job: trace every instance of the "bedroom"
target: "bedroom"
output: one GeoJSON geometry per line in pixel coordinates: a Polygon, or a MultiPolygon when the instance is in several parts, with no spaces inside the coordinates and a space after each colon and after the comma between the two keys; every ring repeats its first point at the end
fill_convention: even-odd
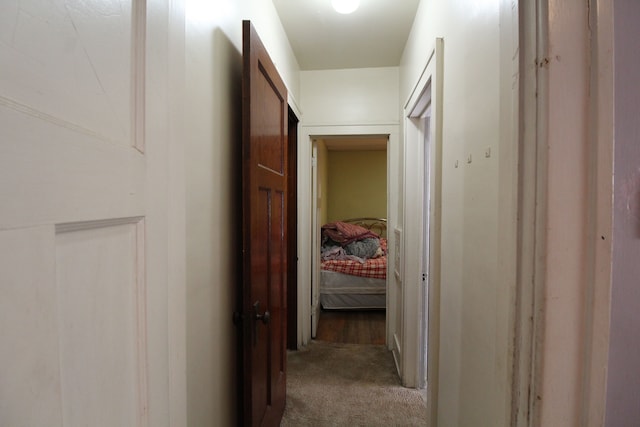
{"type": "Polygon", "coordinates": [[[317,167],[314,176],[316,231],[316,240],[312,262],[319,267],[319,285],[313,299],[318,309],[318,325],[313,334],[318,340],[385,344],[386,296],[386,228],[387,206],[387,135],[354,135],[348,137],[338,136],[313,137],[313,152],[317,167]],[[352,228],[356,234],[371,230],[372,235],[357,236],[359,240],[343,247],[327,237],[332,225],[347,223],[363,228],[352,228]],[[355,245],[361,248],[364,241],[370,243],[370,253],[352,253],[351,249],[355,245]]]}

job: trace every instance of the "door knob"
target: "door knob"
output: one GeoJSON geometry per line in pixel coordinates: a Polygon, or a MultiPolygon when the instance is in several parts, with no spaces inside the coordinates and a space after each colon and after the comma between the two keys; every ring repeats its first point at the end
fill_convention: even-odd
{"type": "Polygon", "coordinates": [[[268,324],[270,321],[271,316],[269,311],[265,311],[264,314],[260,314],[256,313],[255,315],[255,319],[258,320],[263,320],[261,321],[265,324],[268,324]]]}
{"type": "Polygon", "coordinates": [[[262,314],[259,313],[260,309],[260,305],[259,301],[256,301],[253,306],[254,312],[254,319],[257,321],[261,320],[265,325],[269,323],[271,318],[271,313],[267,310],[262,314]]]}

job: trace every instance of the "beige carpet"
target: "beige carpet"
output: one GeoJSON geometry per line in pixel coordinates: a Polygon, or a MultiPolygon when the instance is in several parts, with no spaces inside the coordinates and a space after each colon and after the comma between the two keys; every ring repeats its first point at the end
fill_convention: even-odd
{"type": "Polygon", "coordinates": [[[287,404],[281,426],[426,426],[426,411],[425,390],[406,389],[400,385],[391,353],[384,346],[370,345],[325,343],[313,341],[308,347],[302,350],[288,353],[287,370],[287,404]]]}

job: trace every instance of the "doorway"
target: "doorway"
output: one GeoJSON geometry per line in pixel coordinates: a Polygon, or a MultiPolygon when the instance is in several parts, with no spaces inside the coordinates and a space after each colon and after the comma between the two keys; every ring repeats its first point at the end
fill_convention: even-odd
{"type": "Polygon", "coordinates": [[[312,136],[312,181],[313,243],[311,259],[312,269],[312,337],[320,339],[333,339],[381,344],[385,344],[386,339],[385,316],[387,304],[386,256],[387,238],[386,228],[388,192],[387,188],[388,162],[387,155],[388,135],[312,136]],[[360,237],[353,243],[342,245],[327,237],[328,231],[321,232],[321,228],[328,224],[346,224],[369,234],[360,237]]]}
{"type": "MultiPolygon", "coordinates": [[[[337,125],[301,126],[299,135],[298,156],[298,247],[299,254],[298,273],[298,348],[310,343],[312,336],[312,280],[314,276],[309,254],[313,251],[315,237],[313,215],[316,208],[313,204],[313,155],[312,151],[314,138],[327,135],[345,137],[364,135],[386,135],[388,140],[387,145],[387,189],[398,188],[401,175],[399,170],[400,158],[399,125],[355,125],[343,126],[337,125]]],[[[387,195],[387,228],[389,232],[387,238],[388,260],[394,260],[397,249],[395,229],[398,225],[399,194],[390,191],[387,195]]],[[[391,350],[398,325],[396,288],[392,285],[388,285],[386,297],[387,307],[385,330],[385,341],[391,350]]]]}
{"type": "Polygon", "coordinates": [[[420,230],[420,232],[405,233],[403,254],[421,254],[417,257],[405,257],[403,277],[405,284],[402,298],[405,319],[419,319],[419,322],[404,321],[403,326],[403,384],[427,389],[430,421],[434,422],[435,412],[433,408],[437,408],[440,301],[440,263],[442,155],[442,71],[443,39],[437,39],[421,76],[404,106],[405,120],[405,165],[404,186],[405,190],[404,209],[404,226],[406,230],[420,230]]]}
{"type": "Polygon", "coordinates": [[[421,94],[408,113],[406,122],[407,140],[405,187],[410,195],[405,202],[405,228],[412,231],[405,238],[404,254],[416,254],[417,256],[407,256],[402,298],[405,302],[404,310],[410,318],[418,319],[418,322],[408,322],[403,325],[404,348],[411,346],[412,337],[416,350],[416,361],[403,358],[406,381],[413,381],[416,388],[425,388],[427,384],[427,370],[429,343],[428,331],[429,325],[429,293],[432,283],[430,271],[430,241],[432,221],[431,210],[431,189],[433,181],[431,159],[431,142],[432,82],[428,81],[422,90],[421,94]],[[414,375],[413,379],[407,378],[414,375]]]}

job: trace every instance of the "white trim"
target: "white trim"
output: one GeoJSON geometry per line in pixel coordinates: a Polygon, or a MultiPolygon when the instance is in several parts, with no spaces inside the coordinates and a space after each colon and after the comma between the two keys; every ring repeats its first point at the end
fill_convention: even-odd
{"type": "Polygon", "coordinates": [[[301,122],[303,117],[302,110],[300,109],[298,104],[295,98],[292,94],[288,89],[287,95],[288,99],[288,105],[292,110],[298,119],[298,126],[301,122]]]}
{"type": "Polygon", "coordinates": [[[536,322],[532,321],[541,302],[541,281],[543,264],[539,261],[544,237],[541,233],[544,218],[543,213],[544,187],[540,181],[543,164],[538,147],[544,124],[539,118],[538,89],[543,82],[539,80],[537,67],[529,65],[526,61],[530,58],[537,58],[540,41],[538,37],[541,32],[539,17],[540,12],[538,2],[520,3],[518,12],[523,23],[518,32],[520,53],[517,58],[520,70],[518,85],[518,95],[520,99],[520,110],[516,113],[520,124],[527,123],[531,126],[519,126],[517,133],[519,166],[518,175],[518,209],[520,213],[517,228],[518,239],[516,285],[514,307],[514,348],[511,373],[511,422],[514,427],[525,427],[533,424],[536,389],[535,377],[537,369],[534,351],[537,333],[536,322]]]}
{"type": "Polygon", "coordinates": [[[400,372],[401,368],[401,362],[400,360],[402,351],[399,338],[397,334],[395,333],[394,333],[392,338],[392,353],[397,372],[400,372]]]}
{"type": "MultiPolygon", "coordinates": [[[[436,53],[435,48],[432,48],[428,56],[422,71],[419,76],[404,105],[404,111],[412,111],[417,108],[417,104],[420,100],[420,96],[422,92],[425,88],[427,83],[432,77],[429,71],[429,65],[433,59],[436,53]]],[[[438,40],[442,40],[440,37],[438,40]]]]}
{"type": "Polygon", "coordinates": [[[584,381],[580,424],[589,427],[603,426],[605,422],[607,369],[608,363],[610,330],[612,273],[613,209],[614,190],[612,178],[614,174],[614,95],[615,91],[614,74],[614,20],[613,1],[594,0],[597,5],[589,8],[592,32],[591,53],[592,58],[590,92],[593,96],[591,102],[589,142],[591,147],[590,169],[592,173],[591,179],[594,190],[589,209],[591,216],[589,221],[590,239],[593,243],[587,264],[591,266],[587,283],[587,312],[585,330],[585,354],[584,381]]]}
{"type": "MultiPolygon", "coordinates": [[[[397,126],[400,124],[395,121],[381,121],[377,122],[366,123],[354,124],[338,124],[330,122],[308,122],[304,123],[304,126],[317,128],[321,127],[342,128],[362,127],[379,126],[397,126]]],[[[360,135],[360,134],[347,131],[343,134],[348,135],[360,135]]]]}
{"type": "Polygon", "coordinates": [[[312,140],[312,199],[311,201],[312,205],[312,239],[312,249],[310,253],[312,256],[311,262],[312,274],[311,317],[311,334],[312,338],[316,338],[319,318],[320,306],[319,286],[313,286],[313,283],[319,283],[320,268],[319,263],[320,259],[320,255],[317,250],[320,246],[321,233],[319,221],[318,207],[318,141],[314,137],[312,140]]]}
{"type": "MultiPolygon", "coordinates": [[[[603,426],[606,401],[606,370],[608,349],[611,242],[613,118],[612,46],[613,26],[611,5],[599,0],[568,4],[566,8],[557,8],[557,2],[536,0],[537,50],[535,55],[537,72],[535,103],[537,107],[535,184],[536,220],[533,232],[535,251],[532,255],[534,296],[531,382],[529,408],[531,414],[528,425],[544,425],[561,422],[568,425],[603,426]],[[579,197],[562,197],[568,193],[579,197]]],[[[533,104],[532,94],[522,99],[525,106],[533,104]]],[[[529,17],[523,21],[532,26],[533,18],[529,17]]],[[[522,56],[532,59],[530,49],[522,56]]],[[[526,188],[534,184],[525,180],[526,188]]]]}
{"type": "Polygon", "coordinates": [[[170,104],[168,114],[169,140],[167,157],[168,169],[167,210],[168,229],[167,242],[168,259],[167,272],[167,299],[168,321],[167,339],[169,351],[168,356],[169,415],[168,425],[174,427],[187,425],[187,359],[186,256],[186,189],[185,166],[185,146],[183,141],[186,134],[185,121],[185,33],[185,0],[169,0],[168,72],[170,104]]]}

